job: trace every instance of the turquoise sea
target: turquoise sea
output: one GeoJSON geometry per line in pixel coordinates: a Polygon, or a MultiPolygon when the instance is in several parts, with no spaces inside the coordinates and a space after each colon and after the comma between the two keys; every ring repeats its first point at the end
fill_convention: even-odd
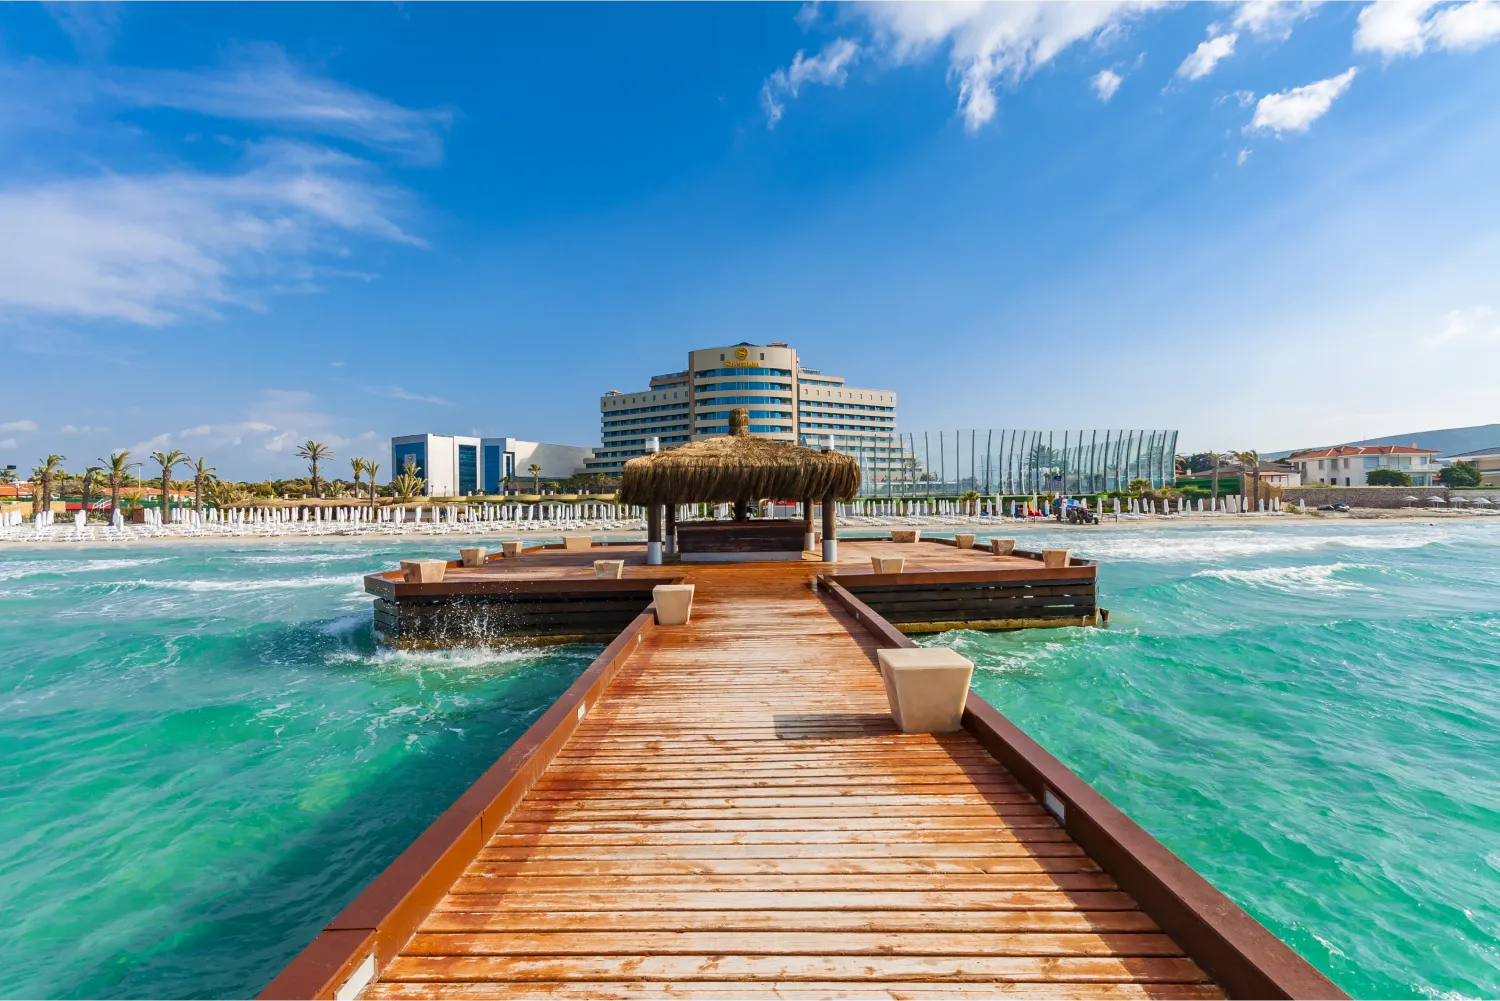
{"type": "MultiPolygon", "coordinates": [[[[502,751],[586,665],[596,649],[398,654],[375,648],[359,576],[403,556],[434,553],[433,541],[0,549],[0,997],[248,997],[502,751]]],[[[1500,522],[1339,523],[1020,531],[1027,545],[1059,543],[1100,559],[1103,602],[1113,611],[1110,629],[935,636],[976,659],[976,688],[1123,809],[1357,997],[1500,996],[1500,522]]]]}

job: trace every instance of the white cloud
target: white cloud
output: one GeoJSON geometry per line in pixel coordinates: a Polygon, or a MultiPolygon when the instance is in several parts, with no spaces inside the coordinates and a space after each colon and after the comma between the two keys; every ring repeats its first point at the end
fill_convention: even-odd
{"type": "Polygon", "coordinates": [[[1251,154],[1251,150],[1247,148],[1242,148],[1238,153],[1236,157],[1236,166],[1243,166],[1247,161],[1251,154]]]}
{"type": "Polygon", "coordinates": [[[819,53],[810,59],[804,57],[804,52],[797,51],[789,68],[775,70],[763,84],[761,95],[762,106],[767,116],[768,127],[774,127],[784,113],[786,99],[797,97],[802,86],[810,83],[841,87],[847,78],[847,68],[858,60],[861,50],[857,44],[847,38],[839,38],[831,42],[819,53]]]}
{"type": "Polygon", "coordinates": [[[1259,38],[1281,40],[1288,38],[1296,21],[1309,17],[1320,4],[1319,0],[1247,0],[1238,5],[1231,20],[1233,29],[1247,31],[1259,38]]]}
{"type": "Polygon", "coordinates": [[[224,67],[208,71],[116,70],[100,82],[101,95],[133,106],[177,109],[218,118],[273,125],[281,129],[344,139],[428,162],[441,157],[444,133],[454,117],[450,111],[411,109],[311,73],[292,63],[280,48],[259,45],[237,52],[224,67]]]}
{"type": "Polygon", "coordinates": [[[79,426],[71,424],[66,424],[59,429],[59,434],[72,435],[79,435],[109,433],[110,429],[102,427],[95,427],[87,425],[79,426]]]}
{"type": "Polygon", "coordinates": [[[233,174],[211,174],[183,170],[150,175],[109,174],[0,189],[0,283],[0,318],[8,314],[48,314],[161,326],[189,314],[210,315],[223,304],[258,305],[261,293],[291,285],[305,287],[312,278],[341,273],[317,262],[345,255],[344,238],[360,236],[421,246],[395,219],[404,197],[367,179],[364,162],[327,149],[274,142],[252,150],[251,166],[233,174]]]}
{"type": "Polygon", "coordinates": [[[1277,133],[1304,132],[1330,109],[1332,105],[1349,87],[1357,71],[1352,67],[1342,74],[1283,92],[1262,97],[1257,104],[1252,121],[1246,130],[1277,133]]]}
{"type": "Polygon", "coordinates": [[[1356,50],[1378,52],[1388,59],[1422,53],[1430,47],[1465,50],[1478,48],[1500,39],[1500,3],[1495,0],[1476,0],[1439,7],[1434,0],[1383,0],[1368,5],[1360,11],[1354,44],[1356,50]]]}
{"type": "Polygon", "coordinates": [[[398,386],[383,387],[366,387],[366,391],[374,394],[405,401],[420,402],[444,406],[454,406],[453,401],[435,396],[418,394],[409,392],[398,386]]]}
{"type": "Polygon", "coordinates": [[[26,419],[0,423],[0,431],[19,431],[34,432],[38,430],[38,424],[34,421],[26,419]]]}
{"type": "Polygon", "coordinates": [[[1107,103],[1117,92],[1122,82],[1122,77],[1117,73],[1109,69],[1103,69],[1091,79],[1091,87],[1100,101],[1107,103]]]}
{"type": "Polygon", "coordinates": [[[1500,39],[1500,3],[1495,0],[1473,0],[1454,6],[1442,8],[1428,22],[1429,35],[1440,47],[1448,49],[1475,49],[1500,39]]]}
{"type": "MultiPolygon", "coordinates": [[[[1139,12],[1162,5],[1158,0],[1110,0],[1106,2],[1012,2],[1008,3],[922,2],[865,3],[853,9],[854,17],[863,19],[872,36],[863,45],[841,38],[847,45],[896,65],[915,61],[946,47],[950,76],[958,85],[958,109],[967,130],[976,131],[994,118],[999,107],[996,89],[1002,82],[1017,83],[1076,43],[1094,41],[1102,44],[1120,35],[1139,12]]],[[[769,118],[774,122],[784,110],[774,73],[761,94],[769,118]]]]}
{"type": "Polygon", "coordinates": [[[1234,53],[1238,35],[1233,32],[1209,38],[1202,42],[1181,64],[1176,72],[1176,76],[1191,80],[1198,80],[1212,73],[1218,62],[1234,53]]]}
{"type": "Polygon", "coordinates": [[[1452,311],[1444,315],[1441,329],[1423,340],[1424,345],[1431,347],[1442,347],[1460,343],[1500,343],[1500,319],[1490,307],[1481,305],[1452,311]]]}
{"type": "Polygon", "coordinates": [[[1425,46],[1424,37],[1425,30],[1424,17],[1437,0],[1389,0],[1367,4],[1358,15],[1354,44],[1355,50],[1380,52],[1388,57],[1421,52],[1425,46]]]}
{"type": "Polygon", "coordinates": [[[0,440],[0,450],[10,450],[15,449],[19,446],[16,438],[12,437],[0,440]]]}
{"type": "Polygon", "coordinates": [[[47,4],[47,10],[60,27],[70,36],[79,55],[87,59],[100,59],[107,53],[118,33],[122,10],[121,5],[110,2],[78,2],[53,2],[47,4]]]}

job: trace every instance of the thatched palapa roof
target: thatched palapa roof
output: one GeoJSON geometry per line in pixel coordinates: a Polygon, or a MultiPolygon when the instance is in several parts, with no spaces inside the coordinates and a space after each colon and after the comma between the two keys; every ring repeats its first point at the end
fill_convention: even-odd
{"type": "Polygon", "coordinates": [[[790,500],[825,497],[830,492],[841,501],[855,498],[861,481],[857,460],[836,452],[826,452],[792,443],[750,436],[748,429],[748,408],[737,408],[730,412],[730,435],[695,441],[670,450],[633,458],[624,465],[620,501],[630,505],[716,503],[767,499],[790,500]]]}

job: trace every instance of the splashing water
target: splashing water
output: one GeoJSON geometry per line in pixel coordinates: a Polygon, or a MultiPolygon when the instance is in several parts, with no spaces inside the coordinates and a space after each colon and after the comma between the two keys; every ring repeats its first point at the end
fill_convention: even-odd
{"type": "Polygon", "coordinates": [[[1100,560],[1100,602],[1112,611],[1111,628],[944,634],[924,642],[955,647],[977,662],[975,688],[1118,806],[1355,997],[1500,997],[1500,625],[1500,523],[1351,524],[1228,529],[1179,526],[1115,532],[1050,530],[1025,536],[1024,546],[1063,545],[1100,560]]]}
{"type": "Polygon", "coordinates": [[[159,546],[0,554],[0,637],[6,655],[0,699],[0,997],[248,997],[256,993],[318,930],[517,738],[587,665],[596,647],[398,653],[375,647],[360,576],[412,555],[436,555],[433,542],[159,546]]]}

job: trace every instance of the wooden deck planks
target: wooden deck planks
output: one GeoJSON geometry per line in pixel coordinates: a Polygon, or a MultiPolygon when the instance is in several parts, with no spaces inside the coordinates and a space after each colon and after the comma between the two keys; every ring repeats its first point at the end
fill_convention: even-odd
{"type": "MultiPolygon", "coordinates": [[[[1224,995],[970,735],[903,736],[892,725],[867,634],[807,585],[818,565],[752,564],[684,567],[697,589],[692,625],[655,631],[636,651],[553,763],[364,996],[369,998],[970,997],[1212,998],[1224,995]]],[[[940,546],[894,546],[946,570],[996,558],[940,546]]],[[[859,549],[892,543],[844,543],[845,559],[869,560],[859,549]]],[[[573,569],[550,555],[544,573],[573,569]]]]}

